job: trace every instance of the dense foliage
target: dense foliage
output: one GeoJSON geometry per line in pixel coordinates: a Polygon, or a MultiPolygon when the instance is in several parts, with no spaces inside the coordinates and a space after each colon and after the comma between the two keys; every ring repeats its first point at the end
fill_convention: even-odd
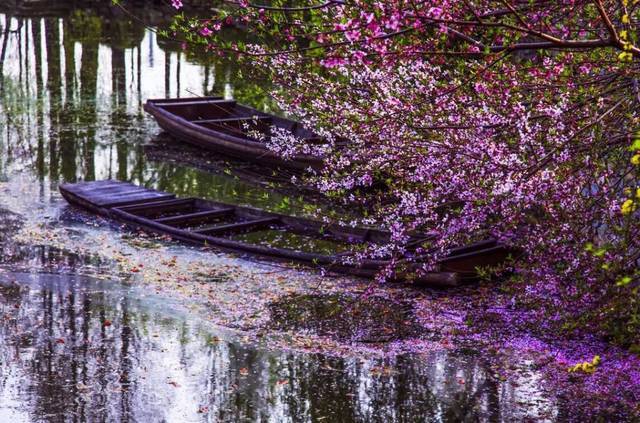
{"type": "MultiPolygon", "coordinates": [[[[537,322],[603,330],[621,344],[640,349],[640,307],[638,303],[640,240],[638,220],[640,155],[638,59],[638,29],[640,6],[637,1],[623,0],[500,1],[400,0],[387,1],[353,0],[300,3],[275,0],[267,5],[233,2],[206,21],[177,16],[176,25],[192,44],[201,44],[216,54],[234,54],[261,67],[279,88],[274,94],[282,107],[333,141],[326,148],[327,168],[314,179],[321,190],[348,203],[363,203],[394,233],[394,244],[384,249],[400,259],[406,258],[407,233],[418,228],[437,232],[439,241],[423,247],[445,253],[448,248],[489,234],[526,252],[524,258],[513,264],[519,303],[538,312],[537,322]],[[224,40],[224,26],[242,25],[255,41],[249,44],[224,40]]],[[[288,134],[273,138],[270,146],[285,155],[306,147],[288,134]]]]}

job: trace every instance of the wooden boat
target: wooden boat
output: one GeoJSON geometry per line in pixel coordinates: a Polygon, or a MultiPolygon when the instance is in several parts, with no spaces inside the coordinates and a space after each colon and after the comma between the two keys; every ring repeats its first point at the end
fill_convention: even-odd
{"type": "MultiPolygon", "coordinates": [[[[377,229],[340,226],[303,218],[295,217],[195,198],[178,198],[172,194],[149,189],[124,182],[107,180],[103,181],[66,184],[60,185],[60,192],[69,203],[108,217],[189,243],[251,254],[269,258],[303,263],[324,268],[331,271],[366,277],[373,277],[388,264],[388,260],[364,260],[354,264],[347,261],[349,247],[371,243],[384,244],[389,241],[390,233],[377,229]],[[292,235],[292,238],[272,236],[264,234],[292,235]],[[284,241],[284,245],[276,245],[279,239],[284,241]],[[331,252],[325,249],[329,244],[331,252]]],[[[440,261],[438,271],[424,275],[413,282],[435,286],[454,286],[468,278],[475,277],[477,267],[495,265],[505,261],[511,252],[494,240],[485,241],[454,249],[449,256],[440,261]]],[[[415,239],[427,239],[427,235],[415,239]]]]}
{"type": "Polygon", "coordinates": [[[310,168],[319,169],[324,165],[322,157],[304,154],[295,155],[288,161],[266,147],[266,141],[270,136],[272,127],[282,128],[309,143],[323,143],[322,139],[310,131],[304,128],[297,122],[262,112],[247,106],[241,105],[232,100],[225,100],[220,97],[201,97],[197,98],[167,99],[149,99],[143,108],[156,119],[160,127],[180,140],[219,153],[240,159],[302,170],[310,168]],[[258,139],[257,133],[265,135],[263,140],[258,139]]]}

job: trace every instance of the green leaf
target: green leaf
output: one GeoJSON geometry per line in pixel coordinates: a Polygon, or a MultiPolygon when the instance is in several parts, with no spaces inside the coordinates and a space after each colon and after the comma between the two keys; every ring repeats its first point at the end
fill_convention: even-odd
{"type": "Polygon", "coordinates": [[[603,257],[606,253],[606,249],[602,248],[601,248],[594,252],[594,256],[599,257],[603,257]]]}
{"type": "Polygon", "coordinates": [[[628,276],[623,276],[616,284],[616,286],[625,286],[632,282],[632,278],[628,276]]]}

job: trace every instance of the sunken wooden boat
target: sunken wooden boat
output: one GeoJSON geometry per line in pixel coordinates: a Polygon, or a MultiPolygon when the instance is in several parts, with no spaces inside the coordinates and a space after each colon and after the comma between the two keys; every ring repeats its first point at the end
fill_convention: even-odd
{"type": "MultiPolygon", "coordinates": [[[[385,244],[391,239],[388,232],[371,228],[349,227],[254,209],[194,198],[178,198],[173,194],[153,190],[124,182],[107,180],[60,185],[60,191],[65,199],[70,203],[101,215],[119,220],[125,223],[196,245],[207,246],[279,260],[302,263],[330,271],[365,277],[373,277],[389,264],[387,260],[361,260],[355,263],[347,260],[353,247],[370,243],[385,244]]],[[[506,260],[510,254],[509,249],[493,240],[487,240],[455,249],[449,255],[440,261],[438,271],[423,275],[412,281],[417,284],[436,286],[455,286],[465,279],[474,278],[479,267],[498,265],[506,260]]],[[[398,279],[406,275],[406,269],[398,273],[398,279]]]]}
{"type": "Polygon", "coordinates": [[[286,160],[268,148],[266,143],[271,135],[273,127],[281,128],[310,144],[322,143],[323,139],[301,126],[298,122],[262,112],[250,107],[239,104],[232,100],[226,100],[221,97],[199,97],[197,98],[165,99],[151,99],[146,102],[144,107],[156,120],[161,128],[180,140],[218,153],[245,160],[301,170],[322,168],[323,162],[322,157],[304,154],[298,154],[286,160]]]}

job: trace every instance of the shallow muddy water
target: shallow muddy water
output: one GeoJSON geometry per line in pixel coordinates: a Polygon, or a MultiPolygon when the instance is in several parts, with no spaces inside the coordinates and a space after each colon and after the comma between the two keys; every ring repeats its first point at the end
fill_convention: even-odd
{"type": "MultiPolygon", "coordinates": [[[[335,281],[311,271],[284,268],[222,253],[198,250],[137,233],[125,233],[119,225],[70,208],[57,193],[58,183],[116,178],[183,195],[256,206],[289,213],[310,214],[318,207],[268,178],[266,183],[249,167],[240,169],[216,157],[192,151],[181,156],[162,154],[167,138],[141,108],[146,98],[220,94],[268,111],[273,105],[266,95],[266,81],[250,81],[230,60],[193,58],[107,1],[99,2],[55,1],[32,2],[13,0],[0,4],[0,298],[0,422],[61,421],[133,421],[144,422],[227,421],[492,421],[549,420],[558,413],[556,401],[547,397],[535,372],[514,380],[503,380],[478,352],[426,348],[423,353],[382,354],[364,349],[352,354],[305,353],[329,339],[346,352],[354,345],[373,346],[423,336],[408,305],[374,297],[356,303],[362,290],[356,281],[335,281]],[[336,295],[339,282],[356,291],[350,296],[336,295]],[[281,336],[278,342],[270,342],[271,331],[281,336]]],[[[166,27],[170,13],[165,2],[123,2],[131,13],[154,27],[166,27]]],[[[171,151],[180,151],[180,144],[172,143],[171,151]]],[[[321,250],[328,246],[320,244],[309,246],[321,250]]]]}

